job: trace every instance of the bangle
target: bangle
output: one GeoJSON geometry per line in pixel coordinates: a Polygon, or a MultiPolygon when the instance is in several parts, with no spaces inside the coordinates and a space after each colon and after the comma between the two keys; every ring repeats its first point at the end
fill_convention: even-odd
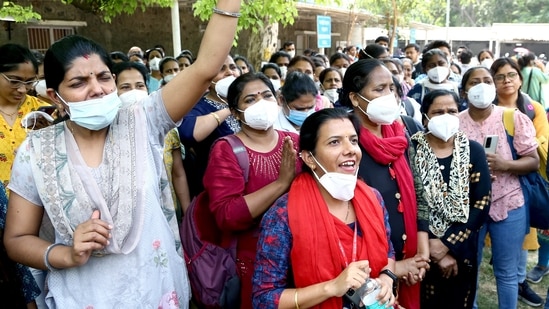
{"type": "Polygon", "coordinates": [[[50,252],[54,247],[62,245],[61,243],[54,243],[50,245],[49,245],[44,253],[43,260],[44,260],[44,264],[49,271],[58,270],[60,270],[59,269],[52,266],[49,262],[49,254],[50,252]]]}
{"type": "Polygon", "coordinates": [[[216,114],[216,113],[212,112],[209,114],[212,115],[215,119],[217,122],[218,127],[221,123],[220,117],[216,114]]]}
{"type": "Polygon", "coordinates": [[[215,7],[213,9],[213,13],[215,13],[221,15],[235,18],[239,18],[241,15],[241,13],[239,12],[229,12],[221,10],[215,7]]]}
{"type": "Polygon", "coordinates": [[[300,308],[298,302],[298,290],[296,287],[294,295],[295,308],[298,309],[300,308]]]}

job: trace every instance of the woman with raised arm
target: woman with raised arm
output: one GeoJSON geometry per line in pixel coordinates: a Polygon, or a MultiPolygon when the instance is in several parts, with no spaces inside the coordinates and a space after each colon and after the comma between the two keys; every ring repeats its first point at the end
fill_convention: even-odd
{"type": "Polygon", "coordinates": [[[4,240],[9,256],[16,261],[37,268],[49,270],[47,304],[51,308],[139,308],[188,308],[190,290],[181,251],[173,203],[168,187],[161,187],[165,179],[161,150],[166,133],[175,127],[199,99],[218,72],[230,49],[236,28],[240,1],[219,0],[204,36],[197,61],[160,90],[138,103],[120,108],[108,53],[96,43],[80,36],[69,36],[53,44],[45,56],[45,71],[48,95],[60,109],[71,115],[69,120],[32,133],[18,150],[9,187],[11,191],[4,240]],[[39,238],[38,233],[44,211],[48,213],[56,232],[55,243],[50,243],[39,238]]]}

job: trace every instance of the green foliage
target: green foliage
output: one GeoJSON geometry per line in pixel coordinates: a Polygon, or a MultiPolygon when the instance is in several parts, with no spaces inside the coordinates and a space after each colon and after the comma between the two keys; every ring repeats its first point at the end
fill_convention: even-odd
{"type": "Polygon", "coordinates": [[[171,7],[173,3],[173,0],[141,0],[137,1],[133,0],[60,0],[66,4],[72,4],[77,7],[93,12],[93,13],[101,15],[104,21],[109,22],[115,17],[124,13],[130,15],[134,13],[137,9],[141,9],[143,12],[148,7],[154,6],[165,7],[171,7]]]}
{"type": "MultiPolygon", "coordinates": [[[[242,16],[239,18],[237,31],[237,35],[240,30],[249,29],[254,33],[258,33],[259,29],[270,23],[280,23],[283,25],[293,24],[297,16],[296,1],[294,0],[262,0],[258,1],[244,1],[242,5],[241,12],[242,16]]],[[[194,15],[198,17],[203,21],[209,20],[212,14],[212,10],[216,2],[215,0],[198,0],[193,5],[194,15]]]]}
{"type": "MultiPolygon", "coordinates": [[[[475,26],[488,26],[494,23],[546,23],[549,19],[549,7],[546,0],[450,0],[450,26],[474,27],[475,26]]],[[[417,5],[410,13],[407,19],[440,26],[445,26],[446,10],[446,0],[425,0],[417,5]]]]}
{"type": "Polygon", "coordinates": [[[17,22],[26,22],[32,19],[41,20],[41,15],[33,11],[32,5],[26,7],[15,4],[10,1],[4,1],[0,10],[0,17],[11,17],[17,22]]]}

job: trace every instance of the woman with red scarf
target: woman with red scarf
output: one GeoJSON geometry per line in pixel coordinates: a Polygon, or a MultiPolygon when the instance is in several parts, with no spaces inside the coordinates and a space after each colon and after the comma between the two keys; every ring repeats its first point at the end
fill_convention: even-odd
{"type": "Polygon", "coordinates": [[[324,109],[309,116],[302,125],[300,133],[300,156],[304,163],[303,172],[294,180],[288,193],[282,196],[267,212],[262,220],[253,281],[253,308],[351,308],[350,302],[343,296],[351,290],[355,290],[362,286],[368,278],[374,278],[381,286],[377,299],[378,303],[390,309],[394,302],[393,289],[394,283],[394,252],[390,243],[390,231],[386,209],[379,193],[361,181],[357,181],[358,164],[361,158],[361,151],[358,145],[358,123],[352,115],[341,109],[324,109]]]}
{"type": "Polygon", "coordinates": [[[420,309],[420,286],[416,283],[423,278],[428,267],[429,256],[427,231],[417,231],[417,205],[413,179],[407,155],[407,151],[410,143],[403,126],[399,121],[399,108],[394,95],[395,87],[389,70],[378,60],[370,59],[359,61],[351,65],[346,72],[343,83],[343,93],[340,97],[340,103],[351,108],[361,122],[359,144],[363,154],[359,167],[359,176],[370,186],[380,191],[388,211],[391,230],[391,241],[394,247],[396,256],[396,274],[402,282],[399,286],[397,303],[408,309],[420,309]]]}

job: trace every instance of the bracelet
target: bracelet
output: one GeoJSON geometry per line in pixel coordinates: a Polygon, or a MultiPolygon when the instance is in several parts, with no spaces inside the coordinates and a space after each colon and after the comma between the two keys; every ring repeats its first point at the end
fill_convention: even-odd
{"type": "Polygon", "coordinates": [[[216,113],[212,112],[209,114],[212,115],[215,119],[217,122],[218,127],[221,123],[220,117],[216,114],[216,113]]]}
{"type": "Polygon", "coordinates": [[[49,245],[46,250],[43,257],[44,263],[44,264],[49,271],[58,270],[60,270],[59,269],[52,266],[49,262],[49,254],[50,252],[54,247],[62,245],[61,243],[54,243],[50,245],[49,245]]]}
{"type": "Polygon", "coordinates": [[[241,13],[239,12],[229,12],[221,10],[215,7],[213,9],[213,13],[215,13],[221,15],[235,18],[239,18],[241,15],[241,13]]]}
{"type": "Polygon", "coordinates": [[[299,309],[300,308],[298,302],[298,290],[297,288],[295,289],[294,300],[296,309],[299,309]]]}

